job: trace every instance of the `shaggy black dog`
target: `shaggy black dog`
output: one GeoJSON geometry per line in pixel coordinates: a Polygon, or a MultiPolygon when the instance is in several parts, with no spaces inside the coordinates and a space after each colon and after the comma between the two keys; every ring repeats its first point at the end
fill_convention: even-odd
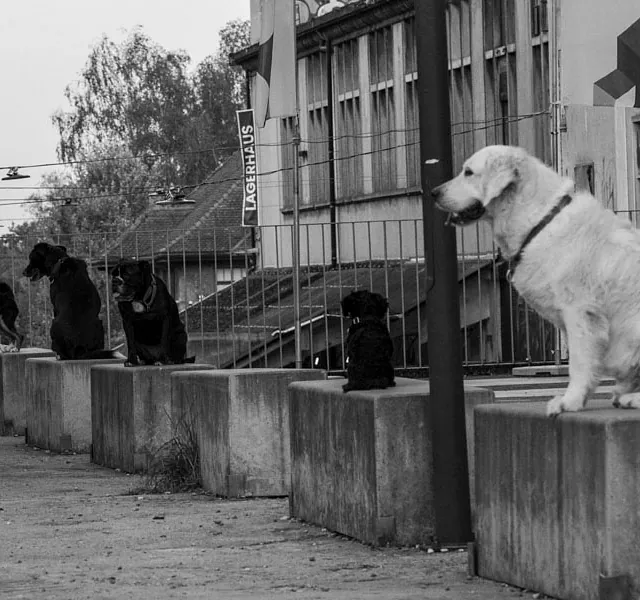
{"type": "Polygon", "coordinates": [[[187,344],[187,334],[180,318],[177,305],[163,281],[153,273],[151,264],[144,260],[122,260],[111,272],[112,293],[117,302],[122,319],[128,347],[128,356],[125,366],[195,363],[195,357],[186,358],[187,344]]]}
{"type": "Polygon", "coordinates": [[[17,331],[15,323],[19,313],[18,307],[11,286],[5,282],[0,281],[0,334],[7,337],[10,341],[12,345],[11,350],[19,351],[24,338],[24,336],[17,331]]]}
{"type": "Polygon", "coordinates": [[[350,317],[353,321],[347,333],[347,374],[348,382],[342,387],[345,392],[352,390],[383,389],[395,385],[394,370],[391,361],[393,350],[393,344],[384,319],[388,309],[388,300],[381,295],[364,290],[351,293],[342,299],[342,312],[345,317],[350,317]]]}
{"type": "Polygon", "coordinates": [[[51,347],[60,360],[106,358],[114,358],[118,355],[113,351],[104,349],[104,331],[102,322],[99,316],[101,301],[97,290],[88,273],[86,263],[81,259],[69,256],[64,246],[50,244],[42,242],[35,245],[29,255],[29,262],[22,274],[34,282],[46,276],[50,283],[50,297],[54,314],[50,330],[51,347]]]}

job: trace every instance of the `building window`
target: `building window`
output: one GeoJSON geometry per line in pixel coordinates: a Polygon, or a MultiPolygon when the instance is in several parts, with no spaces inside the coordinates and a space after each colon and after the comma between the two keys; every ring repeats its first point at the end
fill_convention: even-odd
{"type": "Polygon", "coordinates": [[[369,34],[369,63],[371,106],[372,162],[373,191],[388,191],[397,188],[396,137],[395,101],[393,85],[393,35],[391,27],[385,27],[369,34]]]}
{"type": "Polygon", "coordinates": [[[308,121],[307,162],[309,169],[309,203],[313,205],[330,203],[330,190],[329,147],[331,142],[329,138],[328,115],[329,105],[328,98],[327,52],[319,52],[307,57],[307,117],[308,121]]]}
{"type": "Polygon", "coordinates": [[[484,38],[484,44],[485,50],[494,50],[515,42],[515,3],[511,0],[483,0],[484,38]]]}
{"type": "Polygon", "coordinates": [[[533,38],[547,32],[548,32],[548,4],[547,0],[531,0],[531,31],[533,38]]]}
{"type": "Polygon", "coordinates": [[[295,147],[293,142],[296,124],[295,117],[281,118],[281,161],[282,165],[281,172],[281,177],[278,178],[279,183],[282,187],[283,201],[283,208],[288,209],[293,208],[294,204],[294,180],[295,176],[294,169],[294,157],[295,147]]]}
{"type": "Polygon", "coordinates": [[[415,19],[411,18],[404,21],[405,55],[404,61],[405,69],[404,79],[405,83],[405,121],[407,155],[407,187],[421,186],[420,157],[419,112],[417,82],[417,52],[415,30],[415,19]]]}
{"type": "Polygon", "coordinates": [[[545,35],[538,45],[533,46],[533,111],[540,114],[534,117],[535,150],[538,157],[548,164],[552,162],[550,127],[550,116],[545,112],[549,110],[550,102],[549,79],[549,46],[545,35]]]}
{"type": "Polygon", "coordinates": [[[516,62],[514,53],[508,53],[498,58],[494,57],[486,61],[486,126],[487,144],[517,144],[518,124],[516,94],[516,62]]]}
{"type": "Polygon", "coordinates": [[[359,56],[357,40],[350,40],[334,46],[334,59],[335,123],[334,133],[335,145],[336,198],[340,200],[348,199],[363,194],[362,136],[359,79],[359,56]]]}

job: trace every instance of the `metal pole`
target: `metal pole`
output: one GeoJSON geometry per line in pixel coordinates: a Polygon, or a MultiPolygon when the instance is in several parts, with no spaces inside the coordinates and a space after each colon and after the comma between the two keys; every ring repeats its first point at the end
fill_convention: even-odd
{"type": "Polygon", "coordinates": [[[418,96],[420,123],[424,235],[427,260],[428,285],[426,309],[429,353],[430,397],[425,407],[427,421],[431,426],[430,434],[433,451],[433,494],[436,523],[436,536],[439,544],[463,544],[472,540],[465,417],[465,406],[462,372],[456,242],[455,229],[444,226],[444,213],[435,209],[429,193],[433,187],[451,177],[452,171],[449,93],[449,76],[447,63],[446,0],[431,0],[415,2],[418,79],[418,96]]]}
{"type": "MultiPolygon", "coordinates": [[[[551,96],[550,100],[551,112],[552,148],[553,166],[558,173],[562,174],[561,118],[562,114],[561,82],[560,78],[561,72],[560,65],[559,38],[560,6],[558,0],[551,0],[548,5],[550,27],[549,38],[550,88],[551,96]]],[[[562,350],[562,335],[560,329],[556,327],[554,339],[554,363],[560,366],[562,350]]],[[[541,54],[545,48],[541,43],[541,54]]]]}
{"type": "Polygon", "coordinates": [[[293,248],[293,258],[292,262],[293,270],[294,335],[295,369],[302,369],[301,344],[301,326],[300,315],[301,311],[300,300],[300,146],[301,142],[300,129],[299,106],[299,72],[297,54],[297,38],[295,2],[291,2],[291,8],[293,12],[293,24],[294,30],[293,41],[295,88],[295,103],[296,107],[295,128],[293,137],[294,159],[294,195],[292,244],[293,248]]]}
{"type": "Polygon", "coordinates": [[[292,246],[293,288],[294,320],[294,329],[295,369],[302,369],[301,344],[300,299],[300,216],[299,212],[300,204],[299,158],[300,142],[299,119],[300,118],[296,117],[295,126],[295,130],[293,138],[294,156],[294,196],[293,219],[292,246]]]}

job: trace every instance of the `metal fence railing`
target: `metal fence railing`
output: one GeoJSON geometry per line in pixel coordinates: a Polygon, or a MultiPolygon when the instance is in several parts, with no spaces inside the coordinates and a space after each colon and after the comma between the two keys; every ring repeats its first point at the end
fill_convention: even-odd
{"type": "MultiPolygon", "coordinates": [[[[290,225],[233,230],[225,229],[196,232],[172,231],[137,232],[125,240],[120,234],[107,235],[79,234],[44,238],[40,236],[5,236],[0,247],[0,278],[12,285],[20,310],[19,327],[26,336],[25,346],[49,347],[49,328],[52,316],[46,278],[33,284],[21,275],[33,245],[41,240],[66,246],[69,254],[85,260],[103,301],[102,316],[110,348],[124,348],[121,319],[109,291],[109,270],[122,257],[150,260],[178,303],[189,337],[190,351],[199,360],[222,367],[294,366],[294,315],[290,225]]],[[[343,343],[350,322],[341,316],[340,299],[354,289],[368,288],[389,298],[390,309],[387,321],[394,343],[396,368],[421,369],[428,366],[426,307],[426,270],[420,219],[338,224],[304,224],[300,231],[300,291],[301,347],[304,366],[340,371],[344,369],[343,343]]],[[[493,246],[486,248],[485,235],[477,234],[478,243],[469,245],[469,235],[459,243],[458,271],[463,362],[468,367],[554,362],[556,358],[556,330],[527,307],[506,279],[506,267],[497,263],[493,246]]]]}

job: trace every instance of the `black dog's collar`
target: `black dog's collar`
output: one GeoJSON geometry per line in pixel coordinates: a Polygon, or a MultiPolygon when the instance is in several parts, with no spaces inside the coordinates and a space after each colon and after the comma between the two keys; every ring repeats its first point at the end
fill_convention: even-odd
{"type": "Polygon", "coordinates": [[[132,301],[132,307],[135,312],[140,313],[144,312],[148,312],[154,301],[156,296],[157,290],[157,284],[156,280],[155,275],[151,274],[151,283],[148,289],[147,289],[143,298],[141,301],[132,301]]]}
{"type": "Polygon", "coordinates": [[[49,282],[52,283],[54,282],[55,278],[58,274],[62,265],[66,259],[70,257],[66,256],[62,256],[56,263],[52,269],[50,275],[48,275],[49,282]]]}
{"type": "Polygon", "coordinates": [[[545,216],[542,220],[537,223],[530,231],[517,252],[509,261],[509,269],[507,273],[507,278],[510,282],[514,275],[515,270],[522,260],[522,255],[525,249],[538,234],[567,206],[572,202],[572,195],[565,194],[559,201],[545,216]]]}

